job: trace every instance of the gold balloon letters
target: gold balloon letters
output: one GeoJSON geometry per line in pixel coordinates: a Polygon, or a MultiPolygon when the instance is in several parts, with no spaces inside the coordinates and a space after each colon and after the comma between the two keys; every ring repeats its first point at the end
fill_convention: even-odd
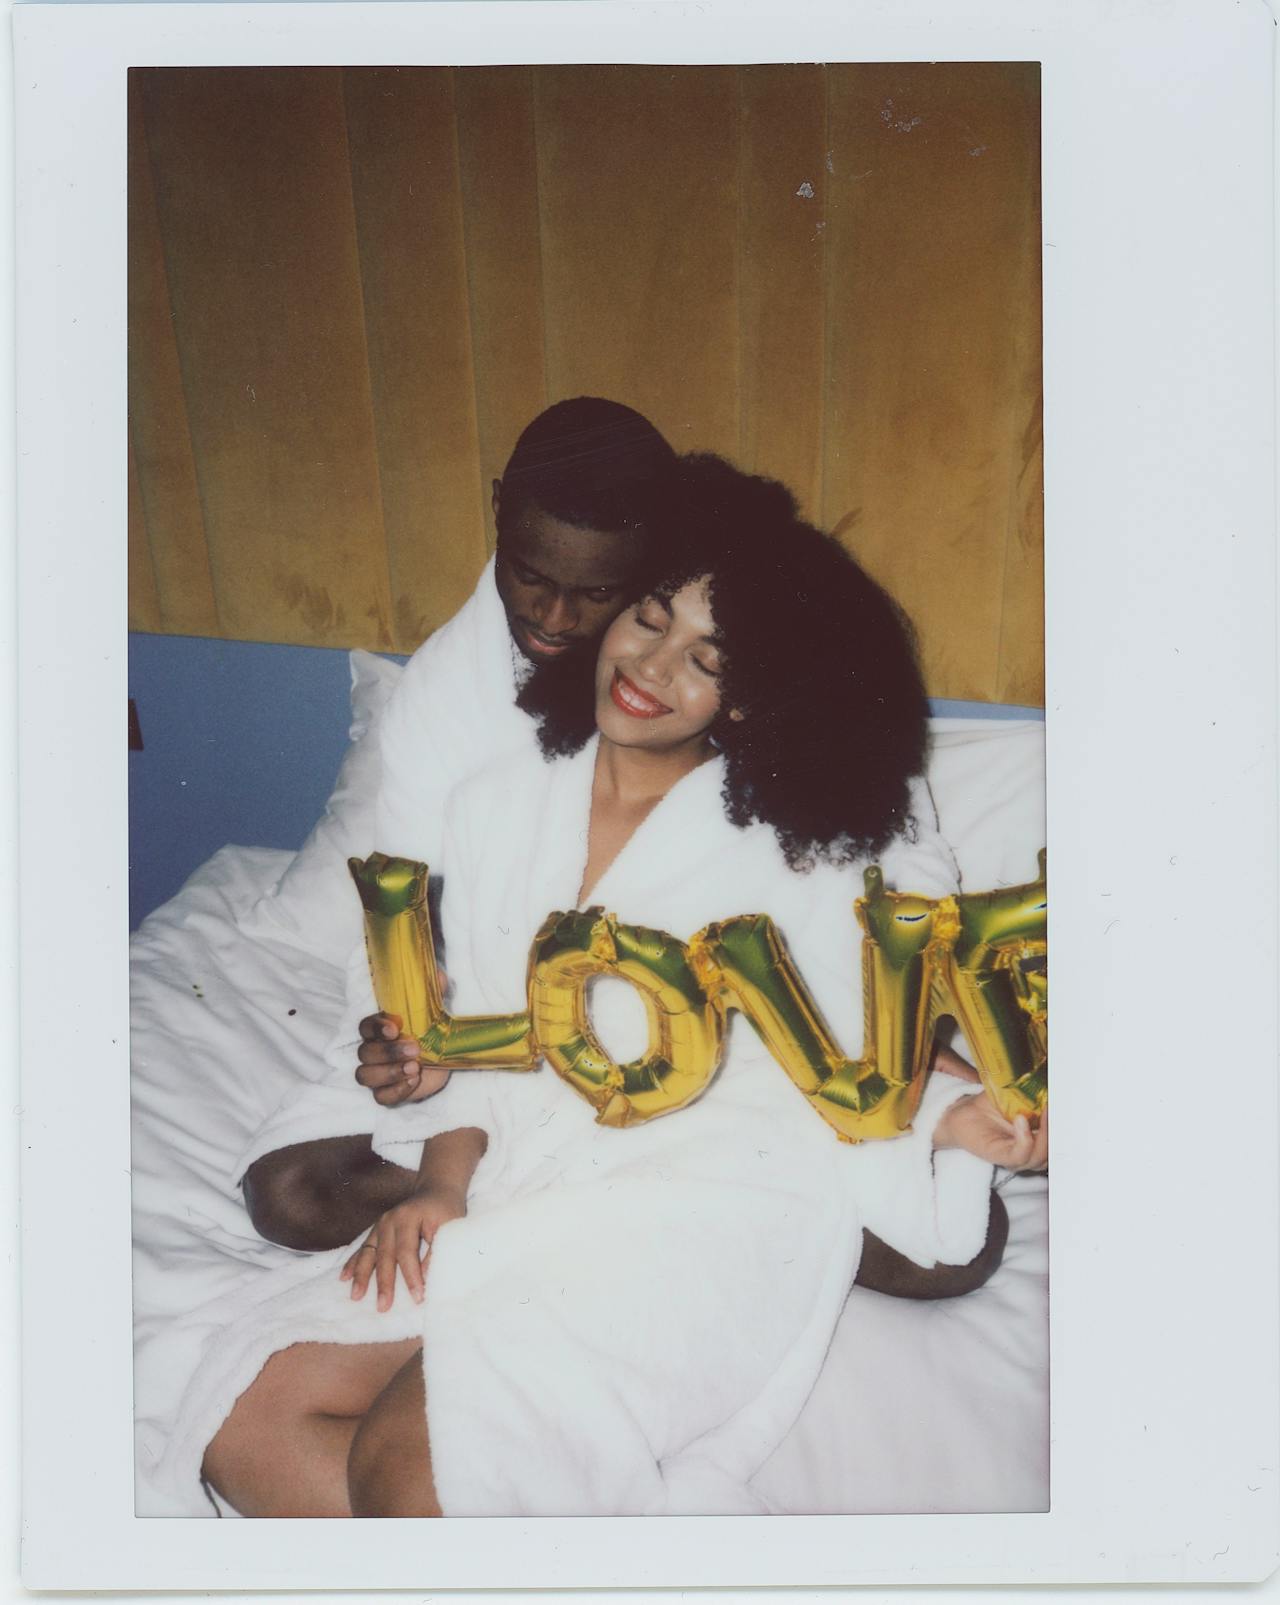
{"type": "Polygon", "coordinates": [[[549,915],[534,940],[529,963],[526,1013],[456,1018],[445,1013],[436,972],[425,865],[377,854],[349,864],[364,907],[366,939],[376,997],[420,1041],[423,1063],[453,1069],[535,1070],[541,1057],[596,1110],[599,1123],[624,1128],[682,1108],[704,1091],[719,1066],[728,1011],[742,1012],[798,1089],[844,1141],[886,1138],[908,1129],[923,1093],[938,1020],[950,1014],[965,1032],[987,1093],[1006,1116],[1038,1116],[1047,1103],[1047,909],[1044,854],[1037,882],[992,892],[932,899],[886,890],[878,867],[865,870],[865,896],[854,905],[863,934],[864,1050],[859,1060],[844,1056],[768,915],[742,915],[704,927],[686,943],[664,932],[626,925],[598,908],[549,915]],[[606,974],[632,983],[645,1006],[649,1027],[648,1053],[627,1065],[614,1063],[591,1027],[587,1003],[588,982],[606,974]]]}
{"type": "Polygon", "coordinates": [[[622,1128],[683,1107],[706,1087],[720,1062],[724,1017],[703,990],[691,948],[666,933],[622,924],[596,907],[585,911],[550,915],[535,938],[531,955],[529,991],[533,1033],[539,1048],[557,1073],[596,1109],[599,1123],[622,1128]],[[632,982],[645,1006],[649,1027],[649,1052],[645,1058],[622,1065],[614,1064],[591,1028],[586,1003],[588,980],[607,974],[632,982]]]}
{"type": "Polygon", "coordinates": [[[374,989],[380,1008],[401,1018],[402,1029],[420,1039],[423,1064],[453,1068],[536,1069],[539,1059],[527,1013],[467,1018],[450,1017],[444,1010],[434,956],[435,951],[428,902],[428,867],[423,864],[375,853],[367,861],[348,860],[363,905],[366,940],[374,989]]]}

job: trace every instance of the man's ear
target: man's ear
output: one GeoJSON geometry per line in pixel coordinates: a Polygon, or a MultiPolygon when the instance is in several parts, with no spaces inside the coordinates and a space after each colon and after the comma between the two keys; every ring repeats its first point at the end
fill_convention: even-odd
{"type": "Polygon", "coordinates": [[[492,491],[491,504],[496,526],[499,516],[501,485],[501,479],[495,478],[492,482],[492,491]]]}

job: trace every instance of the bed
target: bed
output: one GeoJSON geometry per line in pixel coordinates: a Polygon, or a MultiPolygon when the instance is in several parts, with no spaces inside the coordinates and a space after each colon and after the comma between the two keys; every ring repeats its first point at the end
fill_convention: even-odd
{"type": "MultiPolygon", "coordinates": [[[[353,652],[351,742],[325,813],[298,854],[257,847],[225,846],[197,870],[177,895],[146,919],[131,941],[136,1478],[136,1511],[139,1516],[218,1516],[235,1512],[168,1489],[155,1473],[184,1389],[209,1344],[216,1344],[228,1295],[297,1255],[257,1237],[232,1176],[255,1131],[301,1079],[321,1076],[347,991],[343,957],[360,935],[356,902],[346,889],[345,858],[370,851],[379,717],[400,668],[392,661],[353,652]]],[[[783,1513],[1010,1512],[1048,1509],[1048,1215],[1045,1177],[1000,1173],[997,1182],[1011,1221],[1005,1260],[987,1286],[961,1299],[915,1304],[854,1288],[817,1385],[792,1431],[753,1480],[767,1505],[783,1513]]],[[[1043,724],[1028,719],[934,719],[929,781],[967,891],[1032,880],[1045,838],[1043,724]]]]}

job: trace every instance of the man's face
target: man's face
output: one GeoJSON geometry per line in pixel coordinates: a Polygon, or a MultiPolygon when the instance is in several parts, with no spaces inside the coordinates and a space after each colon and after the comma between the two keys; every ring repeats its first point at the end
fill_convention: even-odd
{"type": "Polygon", "coordinates": [[[641,552],[642,537],[594,530],[565,523],[530,504],[498,540],[496,582],[514,642],[526,659],[536,663],[560,656],[578,645],[594,644],[630,598],[630,588],[641,552]]]}

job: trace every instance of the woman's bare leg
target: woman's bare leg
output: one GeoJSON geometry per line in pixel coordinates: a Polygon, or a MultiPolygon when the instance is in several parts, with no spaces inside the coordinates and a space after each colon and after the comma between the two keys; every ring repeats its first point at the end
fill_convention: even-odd
{"type": "MultiPolygon", "coordinates": [[[[379,1344],[300,1343],[273,1355],[236,1404],[206,1451],[203,1469],[206,1480],[244,1516],[279,1517],[350,1517],[347,1477],[347,1459],[360,1419],[421,1346],[417,1338],[379,1344]]],[[[425,1414],[420,1412],[425,1440],[425,1414]]]]}
{"type": "Polygon", "coordinates": [[[354,1434],[347,1465],[351,1513],[358,1517],[437,1517],[441,1515],[433,1479],[426,1420],[424,1379],[420,1353],[405,1363],[368,1409],[354,1434]]]}

